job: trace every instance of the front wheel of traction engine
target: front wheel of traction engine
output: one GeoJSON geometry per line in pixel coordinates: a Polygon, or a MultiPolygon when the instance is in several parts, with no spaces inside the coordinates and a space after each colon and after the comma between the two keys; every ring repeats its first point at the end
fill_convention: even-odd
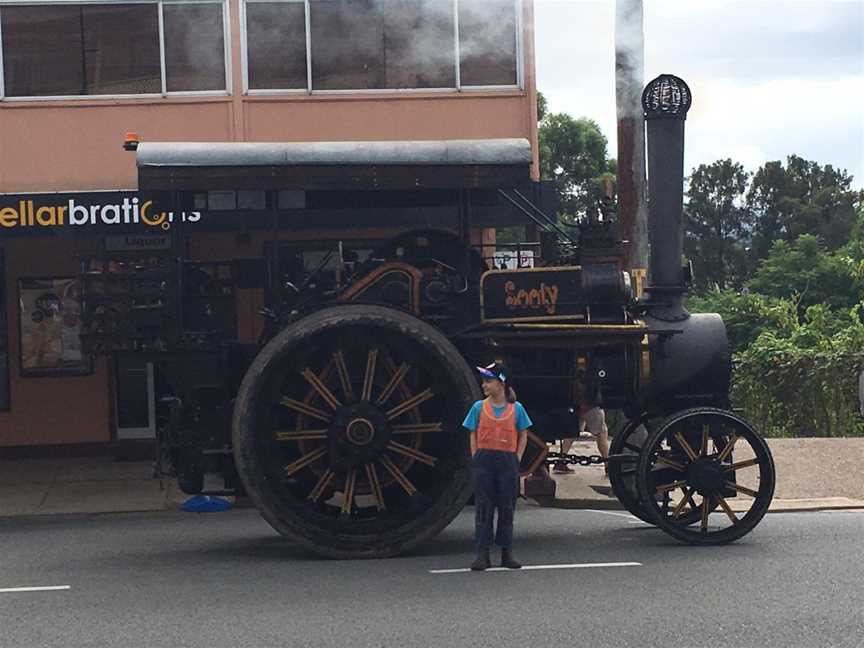
{"type": "Polygon", "coordinates": [[[462,508],[470,495],[470,468],[467,457],[467,435],[461,427],[462,416],[479,396],[478,382],[459,352],[438,330],[408,314],[380,306],[346,305],[328,308],[300,320],[273,338],[251,365],[241,385],[235,407],[233,437],[235,461],[244,486],[262,515],[276,530],[317,554],[337,558],[387,557],[401,553],[440,532],[462,508]]]}
{"type": "Polygon", "coordinates": [[[658,527],[677,539],[690,544],[709,545],[725,544],[737,540],[751,531],[768,511],[775,489],[775,472],[773,460],[767,443],[746,421],[731,412],[708,407],[685,410],[671,416],[649,435],[642,447],[635,476],[642,501],[658,527]]]}

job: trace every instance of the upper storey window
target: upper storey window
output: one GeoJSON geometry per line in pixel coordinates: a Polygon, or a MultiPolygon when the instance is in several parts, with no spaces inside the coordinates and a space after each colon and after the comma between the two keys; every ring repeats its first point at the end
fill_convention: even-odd
{"type": "Polygon", "coordinates": [[[226,92],[224,5],[220,2],[165,2],[124,3],[0,5],[0,39],[2,43],[2,79],[0,94],[10,98],[147,95],[175,92],[226,92]]]}
{"type": "Polygon", "coordinates": [[[334,91],[425,89],[448,89],[468,87],[517,87],[521,84],[519,58],[519,0],[245,0],[245,50],[247,88],[251,91],[291,90],[334,91]]]}
{"type": "Polygon", "coordinates": [[[517,17],[514,3],[510,0],[459,0],[459,31],[461,84],[471,86],[484,86],[517,85],[517,17]]]}

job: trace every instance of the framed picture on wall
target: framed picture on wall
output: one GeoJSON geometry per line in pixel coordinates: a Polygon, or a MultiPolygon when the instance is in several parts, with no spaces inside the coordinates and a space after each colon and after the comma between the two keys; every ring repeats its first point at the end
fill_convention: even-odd
{"type": "Polygon", "coordinates": [[[20,363],[22,376],[83,375],[93,373],[91,357],[83,352],[81,340],[81,293],[78,279],[54,277],[50,278],[19,278],[20,363]]]}

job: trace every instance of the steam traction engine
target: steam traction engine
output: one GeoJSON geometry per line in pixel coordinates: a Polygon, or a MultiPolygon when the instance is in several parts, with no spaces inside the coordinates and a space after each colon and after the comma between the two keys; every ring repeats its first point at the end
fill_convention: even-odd
{"type": "MultiPolygon", "coordinates": [[[[462,417],[480,392],[474,366],[500,358],[513,367],[516,391],[536,422],[522,468],[527,475],[546,459],[546,442],[577,435],[579,422],[576,404],[586,389],[596,391],[604,408],[623,410],[630,422],[614,436],[608,463],[612,489],[628,510],[684,542],[718,545],[748,534],[767,511],[774,491],[774,467],[767,445],[749,424],[729,409],[730,356],[724,324],[717,314],[688,314],[681,304],[685,290],[681,233],[684,119],[690,103],[689,88],[677,77],[663,76],[650,83],[642,97],[648,125],[652,262],[646,296],[635,299],[620,247],[608,222],[584,226],[577,246],[569,246],[562,232],[553,253],[527,267],[490,257],[472,245],[464,192],[459,192],[459,233],[428,229],[401,234],[361,258],[342,243],[312,264],[296,262],[303,249],[268,260],[276,291],[264,312],[269,323],[255,355],[207,395],[183,393],[166,401],[171,407],[160,438],[164,451],[188,492],[208,492],[201,478],[204,473],[222,472],[229,492],[246,492],[272,527],[316,553],[340,558],[389,556],[403,552],[443,530],[463,507],[471,494],[467,435],[461,427],[462,417]],[[235,391],[230,376],[243,376],[235,391]]],[[[196,352],[177,347],[169,364],[181,384],[197,364],[196,352]]],[[[148,157],[156,150],[143,143],[137,154],[143,184],[161,171],[148,157]]],[[[561,230],[528,205],[525,212],[545,229],[561,230]]]]}

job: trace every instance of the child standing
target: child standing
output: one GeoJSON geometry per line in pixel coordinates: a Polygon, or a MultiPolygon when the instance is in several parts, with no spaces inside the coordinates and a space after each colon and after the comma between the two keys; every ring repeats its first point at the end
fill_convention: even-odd
{"type": "Polygon", "coordinates": [[[516,561],[512,552],[513,521],[519,485],[519,464],[527,442],[527,431],[533,424],[524,408],[515,398],[515,392],[507,383],[511,376],[509,371],[502,363],[494,363],[486,367],[477,367],[482,377],[482,387],[486,399],[474,403],[462,424],[470,432],[470,443],[474,476],[475,508],[475,540],[477,555],[471,566],[471,570],[480,571],[490,568],[490,549],[493,542],[493,516],[497,508],[497,532],[494,536],[494,541],[501,549],[501,567],[519,569],[522,565],[516,561]]]}

